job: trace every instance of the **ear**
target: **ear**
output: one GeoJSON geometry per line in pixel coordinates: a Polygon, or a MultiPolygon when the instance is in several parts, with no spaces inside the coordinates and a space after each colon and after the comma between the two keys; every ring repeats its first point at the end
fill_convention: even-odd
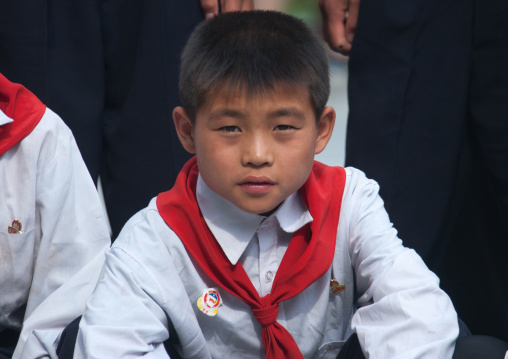
{"type": "Polygon", "coordinates": [[[317,125],[317,136],[316,141],[315,154],[321,153],[325,148],[331,137],[333,130],[335,122],[336,115],[335,110],[331,107],[327,105],[323,111],[320,117],[319,121],[317,125]]]}
{"type": "Polygon", "coordinates": [[[186,151],[192,154],[196,154],[195,147],[195,142],[193,136],[193,126],[191,121],[184,108],[182,107],[176,107],[173,111],[173,119],[177,133],[178,137],[186,151]]]}

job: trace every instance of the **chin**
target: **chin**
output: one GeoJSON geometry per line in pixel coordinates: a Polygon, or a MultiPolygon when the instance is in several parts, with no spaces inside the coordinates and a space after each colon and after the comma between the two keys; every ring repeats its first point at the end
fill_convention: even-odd
{"type": "Polygon", "coordinates": [[[266,216],[267,216],[276,211],[276,209],[280,206],[277,206],[274,208],[259,206],[252,206],[248,207],[244,206],[235,206],[237,207],[241,210],[248,213],[261,215],[266,216]]]}
{"type": "Polygon", "coordinates": [[[277,206],[270,208],[272,209],[260,208],[260,210],[251,213],[255,213],[262,216],[268,216],[272,214],[279,208],[280,204],[277,205],[277,206]]]}

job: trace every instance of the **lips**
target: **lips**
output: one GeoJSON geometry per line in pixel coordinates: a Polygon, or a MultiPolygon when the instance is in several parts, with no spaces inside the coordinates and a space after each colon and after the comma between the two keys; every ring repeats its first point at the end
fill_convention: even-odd
{"type": "Polygon", "coordinates": [[[242,189],[248,193],[253,194],[263,194],[268,192],[275,186],[275,182],[271,181],[269,178],[257,176],[249,176],[239,183],[239,185],[242,189]]]}

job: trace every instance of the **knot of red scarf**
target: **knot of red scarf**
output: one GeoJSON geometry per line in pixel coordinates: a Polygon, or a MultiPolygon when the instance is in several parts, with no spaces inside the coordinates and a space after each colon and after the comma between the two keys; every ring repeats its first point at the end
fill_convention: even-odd
{"type": "MultiPolygon", "coordinates": [[[[278,303],[276,303],[266,307],[260,308],[252,308],[253,313],[255,318],[256,318],[263,328],[274,324],[277,318],[278,314],[279,307],[278,303]]],[[[262,301],[267,300],[265,301],[270,302],[269,294],[261,299],[262,301]]]]}

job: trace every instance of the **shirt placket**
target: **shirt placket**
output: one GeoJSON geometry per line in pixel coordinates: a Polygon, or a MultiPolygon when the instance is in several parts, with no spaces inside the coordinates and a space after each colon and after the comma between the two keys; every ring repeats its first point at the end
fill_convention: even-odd
{"type": "Polygon", "coordinates": [[[277,258],[277,231],[275,218],[271,217],[263,221],[258,228],[257,232],[259,247],[259,270],[260,292],[260,296],[262,297],[270,293],[272,288],[273,283],[279,264],[277,258]]]}

